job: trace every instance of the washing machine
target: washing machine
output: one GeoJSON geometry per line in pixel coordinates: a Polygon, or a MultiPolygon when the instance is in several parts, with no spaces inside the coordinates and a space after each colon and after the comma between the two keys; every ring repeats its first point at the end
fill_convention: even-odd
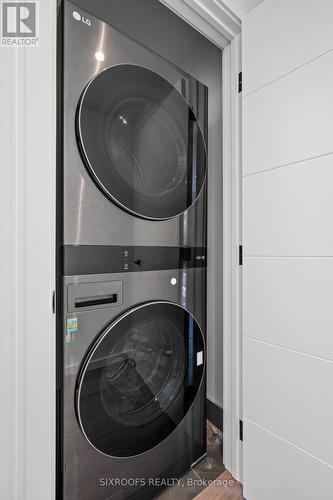
{"type": "MultiPolygon", "coordinates": [[[[198,269],[184,266],[177,270],[178,258],[175,254],[172,269],[151,270],[120,273],[66,276],[63,281],[64,341],[63,361],[64,371],[62,483],[58,485],[59,498],[67,500],[110,500],[130,498],[146,500],[156,497],[163,488],[175,485],[177,480],[195,463],[204,457],[206,452],[205,409],[206,402],[205,373],[206,354],[205,309],[206,277],[204,268],[198,269]]],[[[151,251],[154,257],[155,248],[146,248],[142,260],[151,251]]]]}
{"type": "Polygon", "coordinates": [[[170,486],[206,453],[206,278],[207,90],[205,86],[176,66],[94,15],[92,1],[90,13],[71,2],[63,1],[59,12],[58,161],[58,272],[57,311],[58,319],[57,402],[57,498],[64,500],[154,499],[162,488],[170,486]]]}

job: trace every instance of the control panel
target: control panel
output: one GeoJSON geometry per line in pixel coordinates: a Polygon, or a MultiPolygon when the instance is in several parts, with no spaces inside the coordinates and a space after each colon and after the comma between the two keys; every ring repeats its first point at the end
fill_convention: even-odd
{"type": "Polygon", "coordinates": [[[114,273],[147,271],[207,267],[207,249],[198,247],[132,246],[108,246],[96,245],[94,246],[67,246],[63,247],[63,274],[68,276],[72,275],[93,274],[114,273]]]}

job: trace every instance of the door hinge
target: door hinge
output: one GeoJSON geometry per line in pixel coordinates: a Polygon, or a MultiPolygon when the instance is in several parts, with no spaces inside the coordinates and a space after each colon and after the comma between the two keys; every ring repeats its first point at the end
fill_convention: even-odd
{"type": "Polygon", "coordinates": [[[53,314],[55,314],[56,310],[56,298],[55,289],[52,293],[52,306],[53,314]]]}
{"type": "Polygon", "coordinates": [[[238,75],[238,93],[241,93],[242,91],[242,72],[239,72],[238,75]]]}
{"type": "Polygon", "coordinates": [[[243,264],[243,247],[241,244],[239,247],[239,266],[242,266],[243,264]]]}
{"type": "Polygon", "coordinates": [[[239,422],[239,437],[240,441],[244,442],[243,441],[243,422],[241,419],[239,422]]]}

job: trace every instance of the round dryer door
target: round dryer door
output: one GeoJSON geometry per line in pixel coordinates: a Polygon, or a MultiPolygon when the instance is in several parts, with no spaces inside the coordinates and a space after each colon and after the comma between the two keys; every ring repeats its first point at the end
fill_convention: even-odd
{"type": "Polygon", "coordinates": [[[97,339],[83,364],[78,380],[76,401],[78,418],[82,431],[92,446],[103,454],[115,457],[130,457],[143,453],[159,444],[173,432],[182,421],[191,408],[197,394],[203,378],[205,354],[204,349],[204,340],[199,326],[193,316],[181,307],[170,302],[152,302],[137,307],[124,314],[110,325],[97,339]]]}
{"type": "Polygon", "coordinates": [[[159,220],[171,218],[184,212],[194,203],[200,192],[204,183],[206,172],[206,162],[205,143],[196,118],[185,99],[170,83],[153,71],[134,65],[117,65],[104,70],[92,79],[84,91],[79,103],[77,115],[77,132],[79,147],[88,170],[97,184],[106,196],[131,213],[147,219],[159,220]]]}

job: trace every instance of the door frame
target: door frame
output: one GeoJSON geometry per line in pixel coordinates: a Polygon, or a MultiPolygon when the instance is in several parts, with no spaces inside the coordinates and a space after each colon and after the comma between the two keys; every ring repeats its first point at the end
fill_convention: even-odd
{"type": "Polygon", "coordinates": [[[222,50],[222,71],[223,155],[222,161],[223,179],[223,338],[223,450],[224,464],[237,480],[242,480],[242,468],[243,451],[240,430],[242,415],[242,357],[241,316],[242,276],[239,258],[239,248],[242,242],[241,225],[241,96],[238,86],[238,76],[241,71],[241,17],[248,13],[237,8],[237,12],[228,7],[227,3],[234,7],[228,0],[217,2],[213,0],[158,0],[198,31],[222,50]]]}
{"type": "MultiPolygon", "coordinates": [[[[0,419],[6,434],[1,456],[5,462],[3,488],[9,498],[32,500],[38,498],[53,499],[55,488],[55,409],[56,405],[55,376],[55,320],[53,298],[55,286],[55,266],[56,108],[57,0],[39,1],[40,46],[29,50],[22,48],[0,48],[0,57],[7,79],[0,97],[7,122],[0,140],[4,157],[3,180],[4,222],[2,254],[3,287],[5,291],[3,324],[8,327],[1,344],[4,359],[9,360],[4,369],[9,404],[0,419]],[[43,67],[43,79],[39,69],[43,67]]],[[[223,147],[224,202],[223,225],[224,248],[223,265],[224,274],[223,291],[224,337],[223,341],[224,463],[236,479],[241,479],[241,443],[238,438],[238,426],[241,412],[240,272],[237,260],[240,231],[240,99],[237,93],[237,84],[240,61],[240,12],[234,13],[226,4],[237,3],[225,0],[159,0],[223,50],[223,147]]]]}
{"type": "Polygon", "coordinates": [[[52,500],[55,496],[55,416],[56,406],[55,357],[56,350],[55,335],[55,318],[53,305],[55,285],[55,255],[56,117],[56,54],[57,0],[44,0],[37,3],[37,24],[39,28],[39,46],[29,47],[0,46],[0,61],[4,76],[1,86],[0,98],[3,123],[0,141],[2,156],[2,181],[1,185],[2,215],[1,268],[3,301],[2,317],[3,333],[0,340],[3,362],[1,374],[3,394],[5,401],[0,417],[2,444],[0,458],[4,465],[0,474],[3,498],[32,500],[41,499],[52,500]]]}

